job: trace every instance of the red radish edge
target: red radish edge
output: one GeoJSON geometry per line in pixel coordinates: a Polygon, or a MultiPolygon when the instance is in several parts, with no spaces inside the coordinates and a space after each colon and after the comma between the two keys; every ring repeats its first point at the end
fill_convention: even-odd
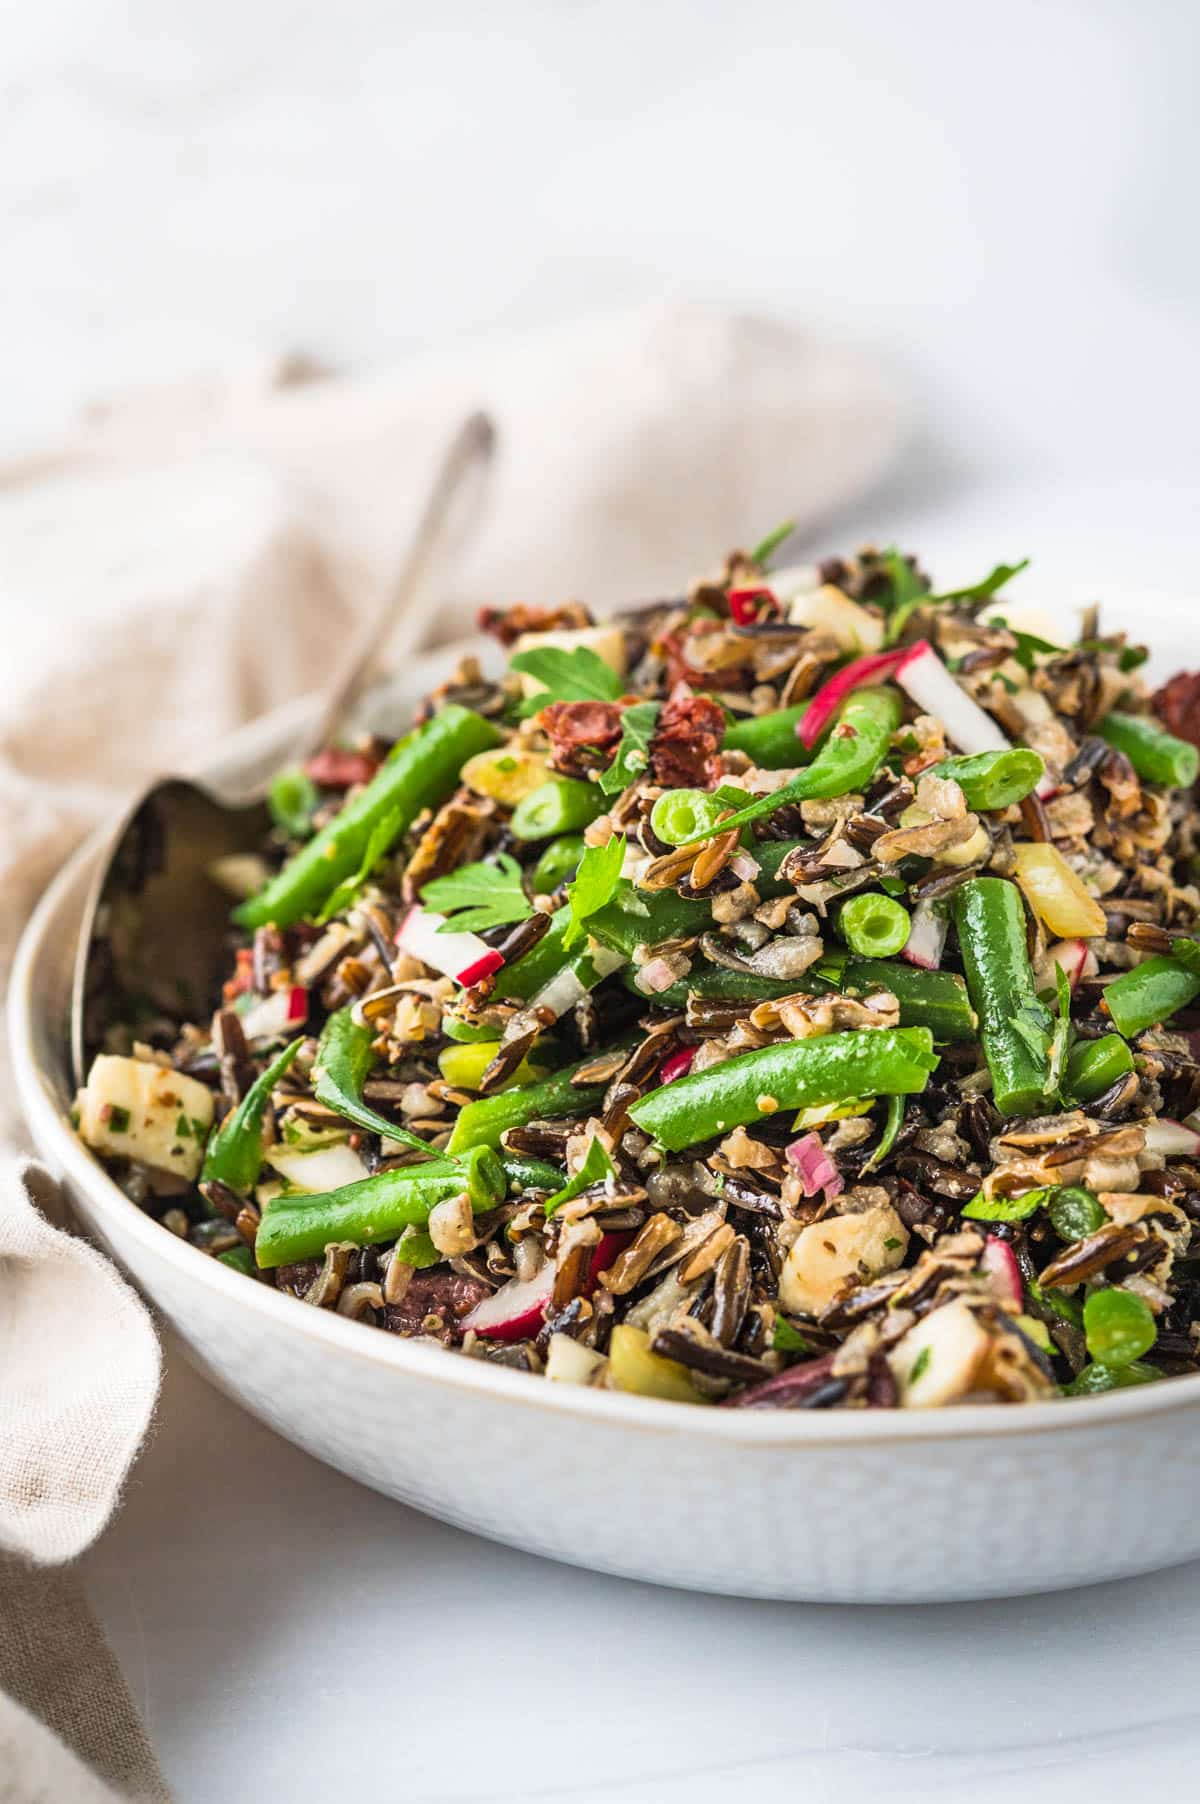
{"type": "Polygon", "coordinates": [[[493,948],[489,950],[474,963],[464,968],[458,975],[457,981],[466,988],[503,967],[505,961],[499,952],[493,948]]]}
{"type": "Polygon", "coordinates": [[[601,1274],[609,1269],[619,1255],[635,1236],[632,1230],[603,1233],[593,1252],[592,1258],[582,1288],[582,1294],[586,1299],[594,1293],[601,1274]]]}
{"type": "Polygon", "coordinates": [[[1183,1122],[1161,1117],[1145,1124],[1146,1150],[1159,1153],[1166,1157],[1193,1154],[1200,1150],[1200,1133],[1183,1122]]]}
{"type": "Polygon", "coordinates": [[[914,910],[908,939],[900,954],[905,961],[922,969],[939,970],[948,932],[948,920],[929,903],[919,902],[914,910]]]}
{"type": "Polygon", "coordinates": [[[797,724],[796,732],[802,743],[810,749],[816,742],[838,705],[851,691],[884,675],[895,674],[910,657],[908,650],[895,650],[869,655],[856,659],[833,676],[817,691],[804,715],[797,724]]]}
{"type": "Polygon", "coordinates": [[[283,1031],[306,1021],[308,1013],[308,990],[302,986],[292,985],[285,991],[275,991],[246,1011],[241,1018],[243,1033],[248,1040],[260,1039],[283,1031]]]}
{"type": "Polygon", "coordinates": [[[760,617],[754,604],[760,601],[767,602],[771,610],[777,614],[782,612],[779,600],[768,585],[733,588],[727,594],[731,617],[737,625],[754,625],[760,617]]]}
{"type": "Polygon", "coordinates": [[[460,949],[469,944],[474,956],[457,970],[437,958],[437,935],[445,918],[415,903],[407,910],[393,938],[398,946],[434,969],[443,972],[465,987],[500,969],[505,964],[500,952],[488,947],[475,933],[455,932],[441,937],[442,947],[447,954],[453,952],[456,941],[460,949]]]}
{"type": "Polygon", "coordinates": [[[686,1075],[694,1060],[698,1047],[684,1047],[669,1056],[663,1063],[659,1072],[660,1084],[667,1084],[686,1075]]]}
{"type": "Polygon", "coordinates": [[[463,1333],[471,1330],[484,1338],[513,1341],[532,1337],[539,1332],[544,1323],[546,1307],[552,1295],[555,1277],[555,1265],[548,1261],[531,1280],[511,1279],[497,1291],[480,1302],[462,1321],[460,1326],[463,1333]]]}
{"type": "Polygon", "coordinates": [[[980,1260],[981,1266],[994,1281],[1004,1300],[1012,1302],[1019,1309],[1023,1307],[1024,1299],[1023,1285],[1019,1267],[1011,1244],[997,1236],[988,1236],[980,1260]]]}

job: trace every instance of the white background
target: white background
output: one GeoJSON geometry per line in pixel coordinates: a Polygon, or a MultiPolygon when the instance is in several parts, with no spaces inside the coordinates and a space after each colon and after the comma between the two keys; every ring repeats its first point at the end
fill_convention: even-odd
{"type": "MultiPolygon", "coordinates": [[[[845,524],[987,559],[1034,550],[1044,568],[1190,586],[1200,457],[1197,10],[1186,0],[1009,0],[1003,7],[922,0],[412,4],[202,0],[10,0],[0,19],[0,453],[54,438],[91,398],[292,348],[366,368],[476,332],[508,331],[663,294],[701,295],[834,321],[885,345],[914,378],[923,437],[886,491],[845,524]]],[[[928,1611],[818,1610],[698,1599],[581,1575],[476,1542],[360,1491],[251,1423],[175,1365],[154,1440],[116,1526],[85,1564],[93,1593],[182,1804],[341,1798],[709,1804],[753,1796],[1095,1800],[1111,1785],[1183,1797],[1197,1755],[1193,1671],[1200,1641],[1198,1570],[1058,1599],[928,1611]]]]}

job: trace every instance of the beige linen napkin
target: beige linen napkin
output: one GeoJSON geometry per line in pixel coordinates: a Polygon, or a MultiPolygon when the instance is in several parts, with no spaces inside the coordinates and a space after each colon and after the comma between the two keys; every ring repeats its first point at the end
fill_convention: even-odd
{"type": "MultiPolygon", "coordinates": [[[[667,591],[788,516],[809,528],[884,472],[907,434],[907,405],[892,379],[868,356],[797,327],[700,308],[662,307],[363,380],[308,380],[295,363],[102,411],[68,444],[0,469],[0,608],[8,657],[0,716],[0,970],[6,971],[27,909],[81,831],[152,775],[190,760],[245,721],[321,684],[330,650],[388,583],[449,431],[470,408],[487,406],[500,428],[501,460],[488,518],[438,614],[444,637],[466,627],[477,604],[583,598],[598,608],[667,591]]],[[[0,1166],[0,1804],[167,1796],[117,1669],[64,1563],[86,1547],[107,1521],[154,1408],[160,1356],[142,1304],[98,1253],[52,1226],[53,1185],[12,1158],[0,1166]]],[[[9,1102],[0,1100],[0,1141],[21,1142],[9,1102]]]]}

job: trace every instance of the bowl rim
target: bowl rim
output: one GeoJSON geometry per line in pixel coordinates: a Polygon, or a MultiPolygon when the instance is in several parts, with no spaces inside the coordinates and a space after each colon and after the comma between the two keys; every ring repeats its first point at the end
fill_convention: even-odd
{"type": "MultiPolygon", "coordinates": [[[[110,835],[115,816],[91,832],[64,862],[41,896],[20,938],[11,972],[6,1017],[17,1095],[40,1156],[80,1191],[111,1230],[114,1246],[126,1238],[179,1278],[257,1316],[266,1331],[278,1328],[404,1376],[511,1405],[603,1426],[698,1436],[710,1441],[792,1449],[850,1444],[878,1448],[901,1443],[1085,1432],[1200,1407],[1200,1373],[1072,1401],[1065,1413],[1055,1400],[1007,1405],[956,1405],[930,1410],[819,1412],[708,1408],[531,1379],[528,1375],[410,1341],[320,1309],[302,1309],[296,1299],[245,1278],[171,1233],[129,1200],[78,1136],[55,1096],[57,1079],[39,1065],[35,1050],[48,987],[39,980],[52,928],[69,892],[96,860],[110,835]]],[[[285,720],[293,725],[302,713],[295,704],[230,736],[222,748],[222,764],[285,720]]]]}

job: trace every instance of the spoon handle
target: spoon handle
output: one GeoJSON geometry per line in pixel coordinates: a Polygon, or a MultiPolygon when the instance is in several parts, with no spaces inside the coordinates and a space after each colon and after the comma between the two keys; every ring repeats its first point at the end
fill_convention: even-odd
{"type": "Polygon", "coordinates": [[[480,516],[484,485],[496,445],[496,429],[488,415],[479,410],[466,418],[446,449],[396,580],[354,637],[344,661],[337,671],[308,742],[313,752],[327,745],[370,681],[382,648],[391,643],[393,660],[398,663],[418,649],[424,637],[434,593],[431,580],[452,550],[459,548],[480,516]]]}

